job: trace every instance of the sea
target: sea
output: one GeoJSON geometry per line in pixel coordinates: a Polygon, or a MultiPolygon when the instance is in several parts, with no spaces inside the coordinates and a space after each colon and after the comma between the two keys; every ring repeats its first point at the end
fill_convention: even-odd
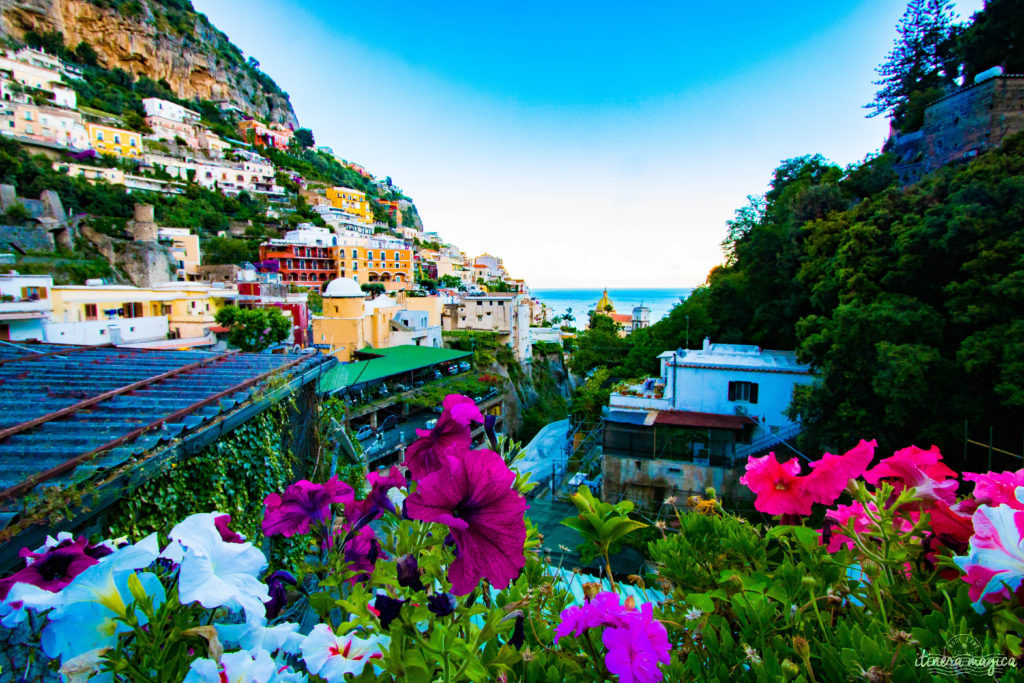
{"type": "MultiPolygon", "coordinates": [[[[631,313],[635,306],[644,305],[651,310],[651,324],[667,315],[673,307],[692,292],[693,288],[665,289],[655,289],[609,288],[608,293],[618,313],[631,313]]],[[[574,326],[580,329],[586,328],[589,311],[593,310],[603,293],[604,289],[531,289],[532,295],[547,306],[549,319],[555,315],[564,315],[567,309],[571,309],[575,319],[574,326]]]]}

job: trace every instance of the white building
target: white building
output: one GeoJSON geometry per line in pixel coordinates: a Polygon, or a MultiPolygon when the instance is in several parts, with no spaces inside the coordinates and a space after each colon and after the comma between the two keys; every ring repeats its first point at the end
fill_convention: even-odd
{"type": "Polygon", "coordinates": [[[142,102],[146,117],[158,117],[181,123],[195,124],[199,122],[201,117],[199,113],[187,108],[172,102],[158,98],[144,98],[142,102]]]}
{"type": "Polygon", "coordinates": [[[53,286],[52,277],[45,275],[22,275],[15,273],[0,274],[0,340],[9,341],[44,340],[44,324],[52,311],[52,304],[48,296],[53,286]]]}
{"type": "Polygon", "coordinates": [[[477,295],[463,295],[458,304],[446,305],[443,317],[443,328],[450,331],[471,330],[497,333],[498,341],[512,349],[517,360],[523,361],[532,358],[532,346],[530,332],[530,309],[528,301],[521,295],[508,293],[477,295]]]}

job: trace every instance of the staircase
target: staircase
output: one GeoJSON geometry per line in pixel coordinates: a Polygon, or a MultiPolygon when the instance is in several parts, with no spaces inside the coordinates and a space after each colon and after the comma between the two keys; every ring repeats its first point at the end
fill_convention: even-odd
{"type": "Polygon", "coordinates": [[[776,433],[766,434],[749,444],[736,448],[733,460],[745,460],[750,457],[759,457],[764,455],[780,446],[789,449],[787,442],[798,436],[802,429],[798,423],[776,433]]]}

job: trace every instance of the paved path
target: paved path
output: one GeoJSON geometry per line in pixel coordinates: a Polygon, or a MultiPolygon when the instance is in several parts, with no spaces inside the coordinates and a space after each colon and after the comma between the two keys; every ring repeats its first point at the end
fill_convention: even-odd
{"type": "Polygon", "coordinates": [[[570,427],[568,419],[551,423],[542,428],[525,448],[526,456],[515,465],[521,473],[530,473],[532,481],[543,483],[551,478],[552,468],[552,463],[556,463],[560,468],[564,466],[566,456],[565,449],[567,435],[570,427]]]}

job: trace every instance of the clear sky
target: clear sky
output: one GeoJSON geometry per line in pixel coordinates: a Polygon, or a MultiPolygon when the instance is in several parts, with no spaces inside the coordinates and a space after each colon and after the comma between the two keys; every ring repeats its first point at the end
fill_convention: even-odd
{"type": "MultiPolygon", "coordinates": [[[[782,3],[740,0],[731,3],[659,2],[345,2],[322,0],[193,0],[196,5],[289,94],[302,125],[313,130],[317,141],[381,177],[388,175],[415,201],[425,224],[473,256],[486,251],[503,257],[508,270],[534,287],[689,287],[703,282],[710,268],[720,262],[725,223],[749,195],[763,192],[774,168],[784,159],[817,152],[844,166],[880,148],[887,133],[887,121],[864,118],[877,66],[891,47],[904,0],[790,0],[782,3]]],[[[980,8],[982,0],[961,0],[956,7],[964,18],[980,8]]]]}

